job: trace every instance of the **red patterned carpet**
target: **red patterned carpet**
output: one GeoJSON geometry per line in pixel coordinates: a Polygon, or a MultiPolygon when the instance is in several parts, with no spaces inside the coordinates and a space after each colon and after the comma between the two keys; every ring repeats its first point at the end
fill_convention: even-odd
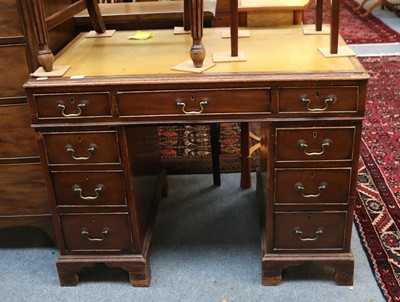
{"type": "MultiPolygon", "coordinates": [[[[356,1],[352,0],[341,0],[340,3],[341,7],[340,12],[339,31],[341,35],[348,44],[358,44],[381,43],[400,42],[400,34],[397,32],[389,28],[380,20],[371,14],[366,18],[363,19],[358,16],[365,12],[364,8],[360,13],[354,13],[352,9],[358,5],[356,1]]],[[[311,0],[312,4],[304,11],[304,24],[315,24],[315,4],[311,0]]],[[[330,0],[324,0],[323,24],[330,22],[330,0]]]]}
{"type": "Polygon", "coordinates": [[[363,139],[358,185],[359,196],[356,202],[355,215],[355,222],[374,271],[378,283],[388,301],[400,301],[400,167],[399,163],[400,157],[400,126],[399,122],[400,110],[400,57],[368,57],[359,59],[371,75],[367,95],[367,108],[362,135],[363,139]]]}
{"type": "Polygon", "coordinates": [[[399,200],[396,199],[389,188],[385,178],[382,174],[379,166],[367,146],[363,143],[361,149],[361,157],[360,166],[358,174],[358,196],[355,207],[355,218],[356,226],[377,281],[387,301],[400,301],[400,213],[399,200]]]}

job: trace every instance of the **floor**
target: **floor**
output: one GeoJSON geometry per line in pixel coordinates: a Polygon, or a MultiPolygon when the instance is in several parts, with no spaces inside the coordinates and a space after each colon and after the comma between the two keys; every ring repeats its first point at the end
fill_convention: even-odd
{"type": "MultiPolygon", "coordinates": [[[[400,43],[385,43],[381,44],[353,44],[349,47],[359,56],[379,56],[386,55],[384,56],[400,55],[400,43]]],[[[372,11],[372,14],[381,20],[387,25],[398,32],[400,32],[400,18],[390,11],[386,7],[383,9],[377,8],[372,11]]],[[[373,1],[368,1],[364,7],[367,9],[375,2],[373,1]]],[[[356,1],[361,2],[360,0],[356,1]]]]}

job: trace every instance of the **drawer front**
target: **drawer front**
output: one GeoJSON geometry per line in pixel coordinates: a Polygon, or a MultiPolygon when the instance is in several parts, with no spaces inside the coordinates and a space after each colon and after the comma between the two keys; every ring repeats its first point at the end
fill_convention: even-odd
{"type": "Polygon", "coordinates": [[[50,215],[51,211],[49,205],[47,190],[42,168],[40,163],[31,163],[29,164],[8,164],[0,165],[0,194],[1,198],[0,205],[0,216],[18,216],[41,215],[50,215]]]}
{"type": "Polygon", "coordinates": [[[283,88],[279,89],[279,112],[284,113],[300,113],[327,114],[337,112],[357,112],[358,108],[359,95],[357,86],[351,87],[345,87],[336,86],[332,87],[322,87],[310,88],[306,87],[302,88],[283,88]]]}
{"type": "Polygon", "coordinates": [[[66,250],[72,252],[92,251],[117,252],[127,252],[132,251],[129,218],[128,214],[84,214],[80,215],[60,215],[66,250]]]}
{"type": "Polygon", "coordinates": [[[0,45],[0,98],[13,97],[18,97],[25,96],[25,92],[23,88],[23,84],[28,80],[29,76],[29,68],[26,45],[24,44],[14,44],[10,45],[0,45]]]}
{"type": "Polygon", "coordinates": [[[110,98],[109,93],[89,93],[73,94],[66,93],[62,94],[33,95],[35,102],[38,118],[76,119],[92,117],[98,117],[111,116],[110,98]]]}
{"type": "Polygon", "coordinates": [[[352,160],[353,156],[353,148],[355,136],[355,127],[351,127],[331,128],[326,127],[322,128],[280,128],[276,129],[276,161],[312,161],[319,160],[323,161],[330,160],[352,160]]]}
{"type": "Polygon", "coordinates": [[[48,164],[83,164],[114,163],[120,163],[120,158],[118,146],[117,134],[114,130],[109,132],[94,132],[96,133],[86,132],[46,133],[43,135],[47,156],[48,164]]]}
{"type": "Polygon", "coordinates": [[[105,172],[101,171],[91,172],[53,172],[52,177],[56,200],[58,205],[74,205],[79,206],[92,205],[107,206],[114,205],[126,205],[124,186],[124,182],[122,172],[105,172]]]}
{"type": "Polygon", "coordinates": [[[274,216],[274,237],[273,242],[275,250],[324,250],[340,250],[344,248],[345,230],[347,216],[347,212],[342,211],[336,212],[276,212],[274,216]]]}
{"type": "Polygon", "coordinates": [[[64,172],[52,172],[52,178],[57,204],[63,206],[73,205],[74,206],[83,206],[87,205],[94,206],[96,205],[101,206],[126,205],[123,176],[122,172],[106,172],[102,171],[90,172],[64,172]]]}
{"type": "Polygon", "coordinates": [[[38,152],[37,143],[34,131],[31,127],[30,113],[27,103],[21,103],[23,104],[0,105],[0,129],[3,129],[0,132],[0,158],[38,157],[38,152]]]}
{"type": "MultiPolygon", "coordinates": [[[[24,32],[22,26],[22,22],[19,16],[18,1],[14,0],[1,0],[0,3],[1,8],[0,13],[0,38],[7,38],[24,37],[24,32]]],[[[5,61],[0,61],[3,62],[5,61]]]]}
{"type": "Polygon", "coordinates": [[[270,112],[270,89],[265,88],[261,89],[239,89],[217,90],[188,90],[166,91],[142,92],[118,92],[118,98],[119,114],[122,116],[139,115],[152,115],[156,114],[167,115],[196,114],[201,113],[205,114],[210,113],[228,113],[251,112],[259,112],[261,113],[270,112]]]}
{"type": "Polygon", "coordinates": [[[348,204],[348,198],[350,187],[351,168],[342,168],[338,169],[275,169],[275,203],[284,205],[295,204],[348,204]]]}

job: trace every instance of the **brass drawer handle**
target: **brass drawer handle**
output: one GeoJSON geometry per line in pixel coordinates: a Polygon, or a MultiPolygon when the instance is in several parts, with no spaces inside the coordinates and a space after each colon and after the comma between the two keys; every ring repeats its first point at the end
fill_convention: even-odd
{"type": "Polygon", "coordinates": [[[106,227],[106,228],[103,229],[101,233],[102,235],[103,236],[99,238],[91,237],[89,232],[86,228],[82,228],[81,231],[81,235],[87,238],[89,241],[94,242],[100,242],[106,239],[106,238],[110,233],[110,229],[106,227]]]}
{"type": "Polygon", "coordinates": [[[336,102],[337,98],[334,94],[330,95],[324,100],[325,103],[325,107],[323,108],[311,108],[309,107],[311,100],[307,97],[309,96],[305,95],[300,96],[299,100],[303,103],[307,104],[306,105],[307,110],[313,112],[317,112],[326,111],[328,108],[330,104],[334,104],[336,102]]]}
{"type": "Polygon", "coordinates": [[[177,107],[181,106],[182,108],[182,112],[185,114],[190,115],[194,115],[201,114],[203,111],[205,106],[209,104],[209,99],[207,98],[201,98],[203,99],[199,102],[200,110],[198,111],[186,111],[185,109],[186,105],[187,104],[180,99],[177,99],[175,103],[177,107]]]}
{"type": "Polygon", "coordinates": [[[321,151],[317,152],[311,152],[307,151],[308,147],[308,146],[305,140],[302,139],[298,141],[298,146],[303,149],[304,149],[304,153],[308,156],[315,156],[322,155],[328,147],[330,147],[332,143],[332,140],[330,139],[324,139],[321,145],[322,149],[321,151]]]}
{"type": "Polygon", "coordinates": [[[318,193],[316,194],[304,194],[305,188],[303,184],[299,182],[295,184],[295,189],[298,191],[300,191],[302,196],[306,198],[315,198],[320,196],[322,192],[323,191],[327,189],[327,183],[325,182],[321,182],[318,187],[318,193]]]}
{"type": "Polygon", "coordinates": [[[73,192],[79,195],[79,197],[83,200],[95,200],[100,197],[100,192],[104,191],[105,190],[105,186],[102,184],[98,184],[94,190],[95,194],[94,196],[85,196],[84,197],[82,188],[77,184],[74,184],[72,187],[73,192]]]}
{"type": "Polygon", "coordinates": [[[87,149],[88,156],[75,156],[75,150],[73,146],[69,144],[68,143],[65,147],[66,152],[72,153],[71,154],[73,159],[76,160],[80,161],[81,160],[87,160],[91,158],[93,154],[93,152],[97,149],[97,145],[95,144],[90,144],[88,148],[87,149]]]}
{"type": "Polygon", "coordinates": [[[62,115],[65,117],[77,117],[81,116],[82,112],[82,109],[87,107],[89,103],[88,101],[84,100],[77,105],[78,111],[77,113],[68,113],[70,114],[65,113],[66,107],[65,103],[63,101],[59,101],[57,105],[57,108],[61,110],[62,115]]]}
{"type": "Polygon", "coordinates": [[[324,229],[322,227],[318,227],[315,232],[315,236],[313,237],[303,237],[303,232],[299,227],[295,227],[293,230],[293,233],[298,236],[300,240],[304,242],[309,241],[316,241],[319,237],[321,235],[324,233],[324,229]]]}

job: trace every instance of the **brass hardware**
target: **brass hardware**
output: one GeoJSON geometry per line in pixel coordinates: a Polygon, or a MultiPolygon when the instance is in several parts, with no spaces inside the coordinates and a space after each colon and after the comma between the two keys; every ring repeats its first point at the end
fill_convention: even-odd
{"type": "Polygon", "coordinates": [[[209,99],[207,98],[201,98],[203,99],[199,102],[200,110],[198,111],[186,111],[185,109],[186,105],[187,104],[180,99],[177,99],[175,103],[177,105],[175,106],[180,106],[182,107],[182,111],[184,114],[193,115],[201,114],[203,111],[205,106],[209,104],[209,99]]]}
{"type": "Polygon", "coordinates": [[[300,240],[304,242],[309,241],[316,241],[319,237],[321,235],[324,233],[324,229],[322,227],[318,227],[315,232],[315,237],[303,237],[303,232],[299,227],[295,227],[293,230],[293,233],[298,236],[300,240]]]}
{"type": "Polygon", "coordinates": [[[89,231],[85,228],[81,228],[81,235],[87,238],[89,241],[94,242],[100,242],[106,239],[106,238],[110,233],[110,229],[106,227],[107,228],[103,228],[102,233],[101,231],[102,237],[98,238],[94,238],[90,236],[89,231]]]}
{"type": "Polygon", "coordinates": [[[295,184],[295,189],[298,191],[300,191],[302,196],[306,198],[315,198],[320,196],[322,192],[323,191],[327,189],[327,183],[323,182],[320,183],[318,187],[318,193],[316,194],[304,194],[305,188],[303,184],[299,182],[295,184]]]}
{"type": "Polygon", "coordinates": [[[72,154],[72,158],[75,160],[87,160],[91,158],[93,154],[93,152],[97,149],[97,145],[95,144],[90,144],[88,148],[87,147],[88,156],[75,156],[75,150],[73,146],[69,144],[68,143],[65,147],[66,152],[70,152],[72,154]]]}
{"type": "Polygon", "coordinates": [[[62,115],[65,117],[77,117],[81,116],[82,112],[82,109],[87,107],[89,103],[88,101],[84,100],[77,105],[78,111],[77,113],[68,113],[70,114],[65,113],[66,107],[65,103],[63,101],[59,101],[57,105],[57,108],[61,110],[62,115]]]}
{"type": "Polygon", "coordinates": [[[95,191],[95,195],[93,196],[83,196],[83,191],[81,187],[77,184],[74,184],[72,187],[73,192],[80,195],[78,196],[83,200],[95,200],[100,197],[100,192],[105,190],[105,186],[102,184],[98,184],[94,190],[95,191]]]}
{"type": "Polygon", "coordinates": [[[332,144],[332,140],[330,139],[324,139],[321,145],[322,149],[321,151],[317,152],[307,152],[308,146],[305,140],[302,139],[298,141],[298,146],[303,149],[304,149],[304,153],[308,156],[315,156],[322,155],[328,147],[332,144]]]}
{"type": "Polygon", "coordinates": [[[337,98],[334,94],[330,95],[324,100],[325,104],[325,107],[321,108],[310,108],[309,106],[311,101],[306,94],[299,97],[300,102],[305,103],[306,105],[307,110],[313,112],[318,112],[325,111],[327,110],[329,105],[332,104],[334,104],[336,102],[337,98]]]}

